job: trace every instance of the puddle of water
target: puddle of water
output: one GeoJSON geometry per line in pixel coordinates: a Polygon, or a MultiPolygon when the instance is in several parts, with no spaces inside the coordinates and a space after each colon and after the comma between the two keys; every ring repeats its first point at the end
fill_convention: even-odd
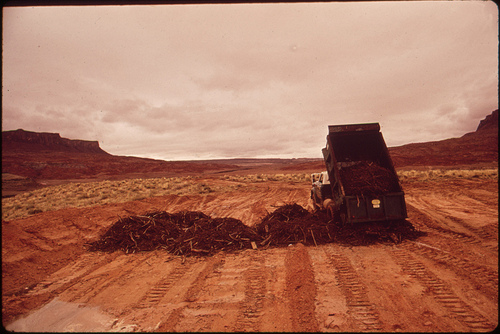
{"type": "Polygon", "coordinates": [[[92,307],[82,304],[70,303],[61,301],[56,298],[40,309],[23,318],[17,320],[5,327],[7,330],[17,332],[91,332],[114,331],[126,330],[126,328],[114,328],[118,320],[102,312],[99,307],[92,307]]]}

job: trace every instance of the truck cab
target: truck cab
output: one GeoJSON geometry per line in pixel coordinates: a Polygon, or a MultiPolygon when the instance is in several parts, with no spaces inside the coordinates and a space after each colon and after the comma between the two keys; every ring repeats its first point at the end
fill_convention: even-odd
{"type": "Polygon", "coordinates": [[[327,170],[319,173],[312,173],[311,178],[312,186],[310,199],[311,197],[314,209],[314,210],[318,209],[323,210],[321,209],[326,209],[326,205],[325,200],[332,198],[331,189],[328,173],[327,170]]]}

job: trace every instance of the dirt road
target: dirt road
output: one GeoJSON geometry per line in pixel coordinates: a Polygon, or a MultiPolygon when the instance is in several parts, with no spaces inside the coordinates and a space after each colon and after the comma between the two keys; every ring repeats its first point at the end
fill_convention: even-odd
{"type": "MultiPolygon", "coordinates": [[[[93,208],[69,209],[43,213],[24,219],[3,223],[2,238],[3,323],[9,330],[62,331],[319,331],[327,332],[402,331],[448,332],[492,331],[498,324],[498,187],[497,180],[456,180],[404,183],[410,223],[426,234],[414,241],[406,240],[399,244],[375,244],[367,246],[346,246],[331,244],[314,247],[298,244],[287,247],[240,251],[235,253],[222,252],[207,258],[177,257],[161,251],[136,254],[86,252],[83,246],[85,242],[94,240],[120,217],[158,210],[173,212],[184,210],[201,211],[213,217],[234,217],[250,225],[254,224],[277,206],[289,203],[307,204],[310,187],[306,184],[268,182],[247,184],[232,192],[185,196],[173,195],[93,208]]],[[[231,182],[213,179],[204,182],[231,182]]]]}

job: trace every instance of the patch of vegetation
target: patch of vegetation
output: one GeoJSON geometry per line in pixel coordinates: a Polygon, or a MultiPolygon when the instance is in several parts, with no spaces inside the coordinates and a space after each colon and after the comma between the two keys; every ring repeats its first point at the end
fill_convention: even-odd
{"type": "Polygon", "coordinates": [[[272,181],[283,182],[308,182],[309,176],[305,174],[286,174],[235,176],[222,176],[218,180],[237,181],[239,184],[229,183],[218,183],[214,185],[204,181],[199,177],[190,176],[184,177],[140,179],[135,179],[112,181],[108,180],[99,182],[83,183],[71,183],[43,188],[20,194],[2,200],[2,219],[9,220],[26,217],[37,213],[73,207],[88,207],[112,203],[119,203],[159,196],[170,195],[206,194],[239,190],[254,182],[268,182],[272,181]]]}
{"type": "MultiPolygon", "coordinates": [[[[224,175],[219,177],[217,182],[211,183],[194,176],[166,178],[136,179],[112,181],[108,180],[100,182],[84,183],[71,183],[43,188],[20,194],[13,197],[2,199],[2,219],[9,220],[26,217],[37,213],[73,207],[88,207],[112,203],[119,203],[159,196],[172,195],[206,194],[233,191],[244,189],[253,189],[251,183],[270,182],[293,183],[310,183],[310,175],[305,173],[299,174],[260,174],[237,176],[239,175],[224,175]]],[[[493,179],[498,180],[498,169],[452,170],[433,169],[422,171],[413,170],[407,171],[398,171],[398,176],[401,181],[418,182],[440,179],[493,179]]]]}
{"type": "Polygon", "coordinates": [[[400,181],[417,181],[417,182],[433,180],[444,179],[451,179],[455,178],[462,179],[493,179],[498,180],[498,168],[494,169],[475,169],[471,170],[463,169],[442,169],[420,170],[398,171],[397,173],[400,181]]]}
{"type": "Polygon", "coordinates": [[[284,182],[295,182],[299,183],[306,182],[310,182],[310,175],[305,173],[299,174],[263,174],[243,175],[245,176],[237,175],[225,175],[220,177],[221,181],[222,180],[237,182],[267,182],[271,181],[284,182]]]}

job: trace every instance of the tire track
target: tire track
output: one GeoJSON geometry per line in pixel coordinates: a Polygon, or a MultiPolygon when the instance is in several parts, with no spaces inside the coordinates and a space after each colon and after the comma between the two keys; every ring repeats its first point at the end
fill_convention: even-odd
{"type": "Polygon", "coordinates": [[[16,305],[20,305],[17,307],[23,307],[23,305],[30,305],[30,308],[34,309],[40,307],[61,294],[72,288],[81,282],[82,277],[89,275],[93,272],[104,266],[115,259],[119,254],[106,254],[104,258],[100,257],[90,256],[81,257],[77,263],[71,266],[64,267],[39,283],[30,291],[24,295],[20,296],[18,301],[13,304],[16,305]]]}
{"type": "Polygon", "coordinates": [[[454,240],[458,240],[471,244],[481,244],[481,240],[471,235],[443,228],[439,222],[427,213],[423,211],[415,206],[407,202],[406,205],[408,210],[411,217],[417,219],[412,219],[412,222],[416,225],[424,232],[434,231],[446,237],[454,240]]]}
{"type": "MultiPolygon", "coordinates": [[[[185,302],[187,302],[196,304],[196,298],[205,283],[207,276],[217,270],[224,262],[225,253],[219,254],[212,258],[208,259],[203,269],[199,273],[191,285],[187,288],[182,300],[183,301],[177,304],[182,306],[173,309],[165,320],[161,321],[156,331],[161,332],[171,332],[175,331],[175,328],[181,321],[184,317],[185,308],[193,305],[185,302]]],[[[147,304],[147,307],[158,305],[161,299],[167,292],[166,290],[159,293],[163,295],[157,299],[159,300],[153,299],[151,303],[147,304]]],[[[145,298],[138,308],[139,308],[146,303],[148,297],[146,294],[145,298]]],[[[176,268],[174,268],[172,274],[174,274],[176,268]]],[[[150,292],[154,292],[154,288],[150,291],[150,292]]],[[[155,298],[154,294],[152,297],[155,298]]]]}
{"type": "Polygon", "coordinates": [[[379,315],[374,304],[370,302],[367,293],[367,289],[359,277],[356,270],[353,267],[349,259],[338,250],[327,249],[325,252],[331,264],[334,268],[335,274],[340,288],[346,299],[349,314],[351,315],[359,329],[365,331],[379,331],[383,328],[379,319],[379,315]]]}
{"type": "Polygon", "coordinates": [[[187,290],[184,300],[188,302],[196,302],[199,294],[203,288],[206,282],[207,277],[217,271],[222,267],[225,262],[226,253],[221,252],[211,258],[207,259],[207,262],[204,268],[198,275],[194,281],[191,285],[187,290]]]}
{"type": "Polygon", "coordinates": [[[153,307],[159,304],[162,298],[164,297],[174,284],[181,280],[183,277],[189,270],[192,266],[193,263],[189,262],[184,262],[182,261],[177,263],[170,273],[166,276],[163,277],[148,291],[145,294],[139,301],[134,308],[142,309],[147,308],[153,307]]]}
{"type": "MultiPolygon", "coordinates": [[[[445,218],[451,220],[467,229],[471,231],[481,239],[488,241],[492,240],[494,241],[498,241],[498,225],[490,224],[480,227],[474,227],[467,223],[462,219],[448,214],[445,218]]],[[[495,248],[498,250],[498,247],[495,248]]]]}
{"type": "MultiPolygon", "coordinates": [[[[130,321],[134,321],[138,317],[148,319],[150,326],[141,329],[148,331],[170,332],[178,330],[175,328],[185,319],[187,308],[198,309],[200,305],[196,302],[196,298],[205,283],[207,276],[216,270],[224,261],[225,254],[219,253],[213,257],[201,260],[196,258],[189,258],[185,260],[178,260],[169,267],[168,274],[162,277],[148,290],[143,295],[140,299],[131,306],[132,314],[127,314],[130,321]]],[[[188,324],[188,330],[194,330],[188,324]]],[[[126,314],[121,312],[120,316],[126,314]]]]}
{"type": "Polygon", "coordinates": [[[248,258],[248,269],[243,272],[243,278],[245,282],[245,296],[238,313],[234,327],[234,331],[248,331],[257,332],[260,328],[260,319],[262,315],[264,299],[266,294],[266,285],[267,281],[266,276],[266,272],[264,266],[264,258],[256,252],[252,252],[248,258]]]}
{"type": "Polygon", "coordinates": [[[441,251],[428,247],[420,246],[416,243],[412,242],[408,242],[401,245],[401,246],[410,251],[416,253],[434,261],[439,264],[452,269],[456,274],[469,280],[477,286],[481,286],[481,290],[485,290],[487,296],[496,300],[498,299],[498,273],[488,268],[464,259],[454,256],[450,253],[441,251]]]}
{"type": "Polygon", "coordinates": [[[443,281],[438,278],[420,262],[416,260],[408,251],[398,248],[392,249],[392,254],[395,260],[409,276],[416,279],[425,287],[430,291],[435,300],[443,306],[448,312],[451,315],[472,331],[479,331],[492,330],[495,326],[456,295],[443,281]]]}
{"type": "Polygon", "coordinates": [[[495,245],[489,244],[484,244],[485,247],[498,251],[498,247],[497,243],[498,239],[498,210],[493,210],[482,203],[463,195],[450,194],[446,194],[442,197],[431,196],[430,198],[419,196],[408,196],[406,206],[410,206],[412,211],[417,211],[426,218],[425,225],[436,230],[450,234],[450,230],[441,226],[454,226],[464,232],[454,232],[454,236],[462,239],[463,241],[475,244],[483,243],[483,241],[493,241],[495,245]],[[483,224],[479,227],[472,223],[467,222],[464,218],[471,219],[474,212],[479,216],[486,222],[491,221],[489,224],[483,224]],[[439,207],[434,204],[439,202],[439,207]],[[434,198],[436,202],[430,202],[434,198]],[[414,203],[410,205],[408,202],[414,203]]]}
{"type": "Polygon", "coordinates": [[[65,267],[55,273],[37,284],[34,289],[27,294],[27,296],[32,297],[35,295],[45,293],[60,294],[65,291],[66,291],[81,282],[83,278],[90,275],[94,272],[115,260],[119,255],[119,253],[114,253],[110,254],[106,254],[105,257],[89,255],[83,256],[76,263],[69,267],[65,267]],[[61,278],[55,278],[54,276],[61,276],[61,278]]]}
{"type": "MultiPolygon", "coordinates": [[[[117,257],[118,259],[109,263],[110,267],[112,265],[118,267],[107,270],[88,279],[81,285],[89,285],[87,289],[80,288],[78,293],[73,294],[69,300],[71,302],[87,303],[94,297],[119,280],[133,271],[138,263],[145,261],[153,255],[150,254],[146,259],[138,258],[133,258],[123,254],[117,257]],[[115,264],[115,261],[120,261],[124,259],[125,263],[121,264],[119,262],[115,264]],[[129,268],[124,271],[123,268],[129,268]],[[119,275],[114,273],[119,272],[119,275]]],[[[97,272],[97,269],[92,272],[97,272]]],[[[104,266],[100,267],[104,269],[104,266]]]]}
{"type": "Polygon", "coordinates": [[[310,256],[314,270],[315,282],[317,290],[317,297],[315,303],[315,312],[319,327],[319,331],[324,332],[328,332],[333,330],[338,331],[344,331],[350,327],[346,322],[346,318],[347,308],[344,296],[335,277],[333,265],[331,262],[330,257],[325,250],[326,247],[332,247],[331,245],[319,246],[321,247],[310,248],[308,252],[310,256]]]}
{"type": "Polygon", "coordinates": [[[172,323],[172,319],[163,320],[164,322],[159,329],[163,331],[210,331],[215,332],[230,331],[233,327],[245,296],[245,281],[243,278],[245,270],[249,267],[248,261],[235,254],[221,252],[210,258],[206,258],[205,266],[200,270],[197,276],[192,282],[190,286],[185,288],[185,292],[181,310],[178,311],[181,317],[177,317],[177,323],[172,323]]]}

